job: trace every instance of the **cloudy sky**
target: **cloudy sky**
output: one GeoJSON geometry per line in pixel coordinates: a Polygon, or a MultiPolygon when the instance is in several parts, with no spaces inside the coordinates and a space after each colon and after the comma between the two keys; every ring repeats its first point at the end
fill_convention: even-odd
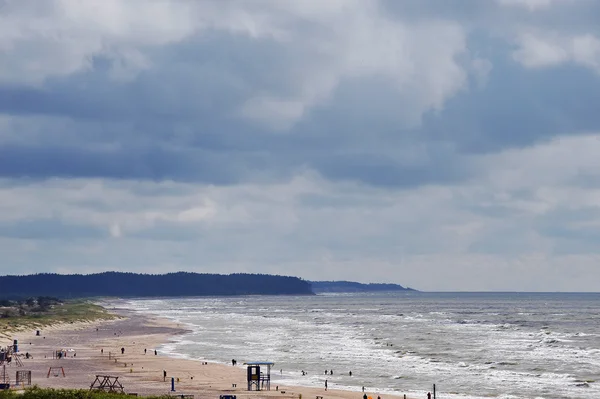
{"type": "Polygon", "coordinates": [[[135,271],[257,272],[299,276],[311,280],[344,279],[365,282],[391,282],[427,290],[600,291],[600,2],[589,0],[304,0],[300,1],[74,0],[0,0],[0,273],[135,271]]]}

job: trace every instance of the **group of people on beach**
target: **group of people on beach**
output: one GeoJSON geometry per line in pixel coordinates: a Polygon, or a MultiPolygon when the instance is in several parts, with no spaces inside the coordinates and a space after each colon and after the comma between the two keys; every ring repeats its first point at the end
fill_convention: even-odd
{"type": "MultiPolygon", "coordinates": [[[[325,370],[325,375],[332,375],[334,374],[333,370],[325,370]]],[[[304,376],[308,374],[309,373],[301,369],[301,374],[304,376]]],[[[352,371],[349,371],[349,376],[352,377],[352,371]]],[[[282,373],[282,370],[279,371],[282,373]]]]}
{"type": "MultiPolygon", "coordinates": [[[[145,356],[147,354],[147,350],[145,347],[144,352],[145,356]]],[[[157,351],[155,348],[154,353],[154,355],[157,355],[157,351]]]]}

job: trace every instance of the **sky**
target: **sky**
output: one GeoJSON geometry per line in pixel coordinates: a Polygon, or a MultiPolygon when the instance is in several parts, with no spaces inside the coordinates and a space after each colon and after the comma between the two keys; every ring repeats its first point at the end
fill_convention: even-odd
{"type": "Polygon", "coordinates": [[[0,0],[0,274],[89,273],[110,270],[141,272],[262,273],[297,276],[309,280],[341,280],[393,283],[429,291],[600,291],[600,2],[589,0],[305,0],[301,1],[75,0],[0,0]]]}

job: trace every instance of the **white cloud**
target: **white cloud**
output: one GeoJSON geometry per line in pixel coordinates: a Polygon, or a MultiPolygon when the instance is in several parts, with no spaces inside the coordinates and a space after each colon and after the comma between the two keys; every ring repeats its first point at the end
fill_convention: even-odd
{"type": "Polygon", "coordinates": [[[590,34],[574,37],[572,40],[572,55],[574,62],[594,69],[598,72],[600,72],[600,39],[590,34]]]}
{"type": "Polygon", "coordinates": [[[550,7],[554,3],[558,1],[554,0],[497,0],[498,3],[503,6],[520,7],[524,8],[530,11],[534,11],[550,7]]]}
{"type": "Polygon", "coordinates": [[[159,46],[178,41],[193,33],[195,23],[188,3],[157,1],[131,1],[109,0],[98,2],[51,0],[40,2],[33,0],[10,0],[3,3],[0,17],[0,81],[42,84],[47,77],[67,75],[90,68],[93,56],[104,56],[116,60],[122,75],[125,69],[137,70],[149,66],[149,61],[140,49],[149,46],[159,46]]]}
{"type": "Polygon", "coordinates": [[[517,40],[519,48],[513,52],[513,57],[516,61],[529,68],[538,68],[556,66],[567,62],[571,62],[594,70],[600,74],[600,39],[591,34],[568,36],[550,32],[528,32],[520,35],[517,40]]]}
{"type": "Polygon", "coordinates": [[[334,14],[310,14],[315,18],[311,23],[322,24],[317,35],[299,30],[289,32],[287,44],[295,49],[294,62],[299,64],[289,69],[289,78],[296,88],[286,97],[279,97],[274,93],[249,99],[244,109],[244,115],[264,121],[276,128],[286,126],[284,122],[293,123],[306,114],[307,110],[317,105],[326,104],[340,84],[347,79],[378,77],[387,79],[407,101],[411,108],[407,122],[411,124],[418,123],[423,112],[431,109],[440,110],[447,99],[466,87],[467,69],[458,62],[458,56],[468,56],[465,33],[459,25],[446,21],[427,21],[407,23],[386,18],[373,4],[364,2],[354,9],[348,8],[334,14]]]}
{"type": "Polygon", "coordinates": [[[595,176],[600,168],[600,159],[597,155],[600,150],[600,135],[592,134],[583,136],[561,137],[545,143],[530,148],[514,149],[507,150],[495,155],[483,157],[483,162],[487,164],[491,163],[499,165],[491,170],[490,183],[497,189],[511,188],[516,190],[529,187],[539,189],[561,185],[567,185],[582,175],[595,176]]]}
{"type": "Polygon", "coordinates": [[[570,59],[569,51],[562,45],[546,37],[542,37],[529,33],[521,35],[518,39],[519,48],[513,54],[514,59],[525,66],[531,68],[543,67],[557,65],[567,61],[570,59]]]}
{"type": "Polygon", "coordinates": [[[345,80],[366,77],[384,77],[411,104],[410,123],[418,123],[423,112],[431,109],[440,110],[446,101],[466,86],[468,70],[457,58],[468,56],[465,32],[460,25],[452,21],[438,19],[407,22],[389,18],[377,3],[356,1],[292,2],[265,1],[228,3],[220,2],[186,2],[155,0],[131,1],[108,0],[101,2],[51,0],[43,2],[10,0],[0,14],[0,81],[41,85],[49,78],[66,76],[92,68],[94,57],[102,56],[110,60],[110,76],[118,80],[133,80],[140,71],[150,69],[164,60],[155,57],[156,49],[164,49],[176,43],[217,32],[248,37],[258,42],[273,43],[283,51],[281,57],[261,63],[264,74],[268,76],[271,61],[275,61],[287,88],[283,90],[257,89],[240,109],[241,115],[258,121],[279,130],[288,128],[307,114],[313,107],[326,104],[336,90],[345,80]]]}
{"type": "Polygon", "coordinates": [[[110,233],[111,237],[116,238],[118,238],[122,236],[120,225],[116,223],[113,223],[110,227],[110,233]]]}

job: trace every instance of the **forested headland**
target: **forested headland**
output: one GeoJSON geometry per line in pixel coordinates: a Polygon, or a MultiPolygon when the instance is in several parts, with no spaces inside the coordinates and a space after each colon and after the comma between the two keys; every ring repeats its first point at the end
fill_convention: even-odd
{"type": "Polygon", "coordinates": [[[296,277],[292,277],[262,274],[206,274],[182,272],[163,274],[143,274],[120,272],[105,272],[94,274],[38,274],[19,276],[0,276],[0,298],[22,298],[44,296],[50,296],[58,298],[106,297],[209,296],[256,295],[313,295],[309,282],[296,277]]]}
{"type": "Polygon", "coordinates": [[[416,291],[413,289],[396,284],[382,283],[371,283],[367,284],[347,281],[311,281],[311,287],[314,293],[334,293],[338,292],[340,293],[367,292],[402,291],[416,291]]]}

